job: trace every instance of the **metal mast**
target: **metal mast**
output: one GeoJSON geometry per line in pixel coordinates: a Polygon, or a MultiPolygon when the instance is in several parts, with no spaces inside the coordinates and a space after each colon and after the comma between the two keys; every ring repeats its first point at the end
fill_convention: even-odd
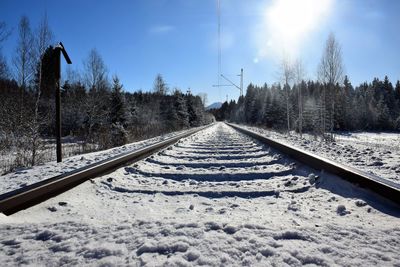
{"type": "Polygon", "coordinates": [[[240,95],[242,98],[243,94],[243,68],[241,68],[241,72],[240,75],[237,76],[240,76],[240,95]]]}

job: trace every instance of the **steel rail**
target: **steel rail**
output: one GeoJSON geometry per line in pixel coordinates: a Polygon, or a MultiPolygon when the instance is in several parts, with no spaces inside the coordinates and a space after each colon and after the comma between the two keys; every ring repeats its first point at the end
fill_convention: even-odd
{"type": "Polygon", "coordinates": [[[7,193],[0,195],[0,212],[9,215],[37,204],[66,191],[89,179],[99,176],[111,171],[124,164],[136,162],[162,149],[175,143],[179,140],[209,127],[214,124],[210,124],[196,129],[189,130],[176,136],[172,137],[137,150],[123,153],[64,174],[59,175],[7,193]]]}
{"type": "Polygon", "coordinates": [[[400,205],[400,185],[385,179],[383,179],[377,176],[334,161],[311,153],[290,145],[281,143],[266,137],[255,132],[227,122],[226,124],[239,131],[285,154],[300,162],[309,166],[317,170],[322,170],[336,175],[344,179],[361,187],[363,187],[375,192],[384,197],[400,205]]]}

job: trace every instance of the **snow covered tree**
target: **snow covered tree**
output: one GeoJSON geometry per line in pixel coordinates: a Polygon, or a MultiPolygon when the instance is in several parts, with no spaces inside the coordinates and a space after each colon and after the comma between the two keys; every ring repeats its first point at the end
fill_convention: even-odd
{"type": "Polygon", "coordinates": [[[127,142],[128,138],[128,134],[126,130],[127,122],[127,115],[125,99],[123,93],[122,89],[123,87],[119,80],[118,76],[113,76],[113,83],[111,91],[110,102],[110,112],[111,134],[111,142],[113,146],[118,146],[123,145],[127,142]]]}
{"type": "Polygon", "coordinates": [[[126,109],[126,105],[124,95],[122,89],[123,88],[122,83],[121,85],[119,79],[116,75],[113,78],[113,83],[111,91],[110,108],[110,119],[111,123],[118,123],[122,125],[126,125],[127,119],[126,109]]]}
{"type": "Polygon", "coordinates": [[[203,113],[204,107],[202,103],[201,98],[198,96],[193,96],[193,95],[189,93],[186,95],[188,111],[189,119],[189,123],[191,127],[196,127],[201,125],[204,123],[203,118],[203,113]]]}
{"type": "Polygon", "coordinates": [[[304,129],[313,133],[316,135],[318,133],[319,129],[320,121],[320,117],[318,112],[319,106],[318,108],[317,101],[313,98],[307,98],[304,104],[304,129]]]}
{"type": "Polygon", "coordinates": [[[400,131],[400,115],[399,115],[396,120],[395,123],[395,130],[400,131]]]}
{"type": "Polygon", "coordinates": [[[113,147],[117,146],[121,146],[127,143],[128,139],[128,133],[126,129],[124,128],[122,124],[118,123],[113,123],[111,126],[111,144],[113,147]]]}
{"type": "Polygon", "coordinates": [[[71,80],[66,81],[63,86],[63,90],[61,96],[63,114],[62,127],[64,134],[69,135],[69,134],[76,137],[84,137],[85,127],[84,123],[85,119],[85,106],[87,95],[86,90],[83,84],[79,80],[73,81],[75,80],[70,76],[71,80]]]}
{"type": "Polygon", "coordinates": [[[174,107],[176,111],[177,115],[178,123],[179,128],[185,128],[189,127],[189,117],[188,110],[185,97],[184,96],[179,90],[175,90],[174,94],[175,104],[174,102],[174,107]]]}
{"type": "Polygon", "coordinates": [[[343,83],[343,87],[341,91],[341,95],[340,100],[339,100],[342,106],[341,114],[338,116],[341,116],[342,120],[342,124],[340,124],[340,129],[351,130],[353,126],[354,128],[354,121],[352,121],[352,117],[354,117],[354,113],[353,112],[355,108],[353,105],[352,99],[354,98],[354,89],[347,75],[345,75],[343,83]]]}
{"type": "MultiPolygon", "coordinates": [[[[43,132],[43,126],[49,125],[48,118],[51,117],[47,114],[52,114],[47,107],[50,105],[47,102],[41,101],[41,96],[42,80],[47,80],[42,78],[42,55],[46,55],[46,48],[50,42],[51,36],[51,32],[46,19],[42,20],[37,31],[36,35],[33,34],[30,27],[28,18],[23,16],[20,21],[19,28],[19,37],[17,49],[13,61],[15,69],[15,73],[21,87],[20,110],[20,141],[19,150],[24,151],[23,156],[28,160],[30,165],[35,165],[43,144],[41,140],[41,132],[43,132]],[[42,103],[46,103],[45,107],[42,103]]],[[[54,90],[54,80],[52,78],[51,89],[54,90]]],[[[54,70],[54,65],[50,63],[48,67],[54,70]]]]}
{"type": "MultiPolygon", "coordinates": [[[[400,81],[398,80],[395,87],[395,91],[394,96],[396,100],[400,101],[400,85],[400,81]]],[[[400,102],[398,104],[399,108],[400,106],[400,102]]]]}
{"type": "Polygon", "coordinates": [[[167,131],[173,131],[177,129],[178,129],[178,120],[179,120],[176,108],[175,107],[174,98],[170,96],[164,96],[161,100],[161,119],[162,124],[166,127],[167,131]]]}
{"type": "Polygon", "coordinates": [[[244,104],[244,115],[247,123],[255,123],[257,118],[256,115],[257,112],[256,107],[256,89],[254,85],[250,83],[247,88],[244,104]]]}
{"type": "Polygon", "coordinates": [[[377,104],[377,122],[379,129],[383,130],[387,130],[391,128],[391,124],[390,119],[389,109],[385,101],[383,96],[381,96],[377,104]]]}

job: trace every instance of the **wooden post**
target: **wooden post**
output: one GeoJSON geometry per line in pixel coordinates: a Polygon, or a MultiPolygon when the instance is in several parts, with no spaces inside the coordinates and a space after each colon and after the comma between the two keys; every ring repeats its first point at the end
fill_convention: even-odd
{"type": "Polygon", "coordinates": [[[62,154],[61,133],[61,88],[60,90],[61,69],[60,52],[62,51],[57,46],[54,52],[55,68],[55,73],[56,91],[55,95],[56,111],[56,148],[57,162],[61,162],[62,160],[62,154]]]}
{"type": "Polygon", "coordinates": [[[61,62],[60,57],[62,52],[67,64],[72,64],[72,63],[67,53],[64,48],[63,44],[61,42],[54,48],[55,80],[55,86],[56,91],[55,95],[56,107],[56,146],[57,162],[62,162],[62,154],[61,133],[62,135],[61,126],[61,83],[61,62]]]}

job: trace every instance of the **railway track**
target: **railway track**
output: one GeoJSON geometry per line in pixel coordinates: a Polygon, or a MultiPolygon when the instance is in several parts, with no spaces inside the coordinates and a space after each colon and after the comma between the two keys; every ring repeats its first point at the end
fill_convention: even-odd
{"type": "Polygon", "coordinates": [[[399,262],[400,258],[398,251],[400,231],[398,224],[400,213],[399,206],[369,190],[363,189],[327,172],[318,171],[223,123],[219,123],[181,139],[137,162],[130,162],[98,176],[46,201],[8,217],[0,214],[0,253],[3,264],[11,266],[25,264],[58,266],[63,264],[72,265],[158,265],[254,266],[287,265],[300,266],[310,264],[318,266],[353,265],[357,266],[382,265],[399,262]]]}
{"type": "Polygon", "coordinates": [[[91,178],[103,175],[115,169],[124,179],[108,179],[102,182],[102,186],[110,190],[125,193],[136,193],[147,194],[162,193],[169,196],[173,195],[194,194],[211,198],[230,197],[238,197],[247,198],[252,197],[273,196],[277,197],[283,192],[296,193],[306,192],[313,185],[314,181],[310,182],[310,175],[314,175],[315,169],[326,169],[333,173],[374,191],[395,202],[400,203],[400,190],[394,186],[362,172],[312,155],[272,141],[236,126],[219,123],[215,131],[206,131],[194,134],[204,128],[194,131],[190,131],[175,137],[134,152],[126,153],[99,163],[84,168],[65,175],[55,177],[20,190],[14,191],[0,196],[0,211],[7,215],[34,205],[71,188],[91,178]],[[279,150],[298,160],[298,162],[277,151],[279,150]],[[147,158],[136,165],[132,163],[144,158],[147,158]],[[118,169],[122,165],[126,166],[118,169]]]}
{"type": "Polygon", "coordinates": [[[237,197],[274,196],[284,191],[299,192],[307,190],[310,186],[307,180],[307,175],[311,172],[306,168],[298,168],[295,162],[276,151],[224,124],[218,124],[216,130],[208,131],[191,136],[131,167],[125,167],[124,171],[118,175],[125,176],[126,179],[103,183],[113,190],[121,192],[154,194],[161,193],[168,195],[195,194],[214,198],[226,197],[237,197]],[[285,188],[284,183],[292,185],[285,188]]]}
{"type": "Polygon", "coordinates": [[[275,141],[252,131],[233,124],[229,124],[230,126],[247,135],[252,137],[269,146],[276,149],[309,166],[317,170],[324,171],[334,174],[357,185],[373,191],[399,204],[400,204],[400,185],[386,179],[383,179],[377,176],[331,160],[325,158],[287,144],[283,144],[275,141]]]}
{"type": "Polygon", "coordinates": [[[122,165],[137,161],[146,157],[176,142],[182,138],[189,136],[210,126],[210,125],[190,130],[170,138],[163,141],[158,142],[137,150],[129,151],[75,170],[67,173],[50,178],[4,194],[0,195],[0,212],[9,215],[32,206],[64,192],[91,178],[102,175],[113,170],[122,165]]]}

